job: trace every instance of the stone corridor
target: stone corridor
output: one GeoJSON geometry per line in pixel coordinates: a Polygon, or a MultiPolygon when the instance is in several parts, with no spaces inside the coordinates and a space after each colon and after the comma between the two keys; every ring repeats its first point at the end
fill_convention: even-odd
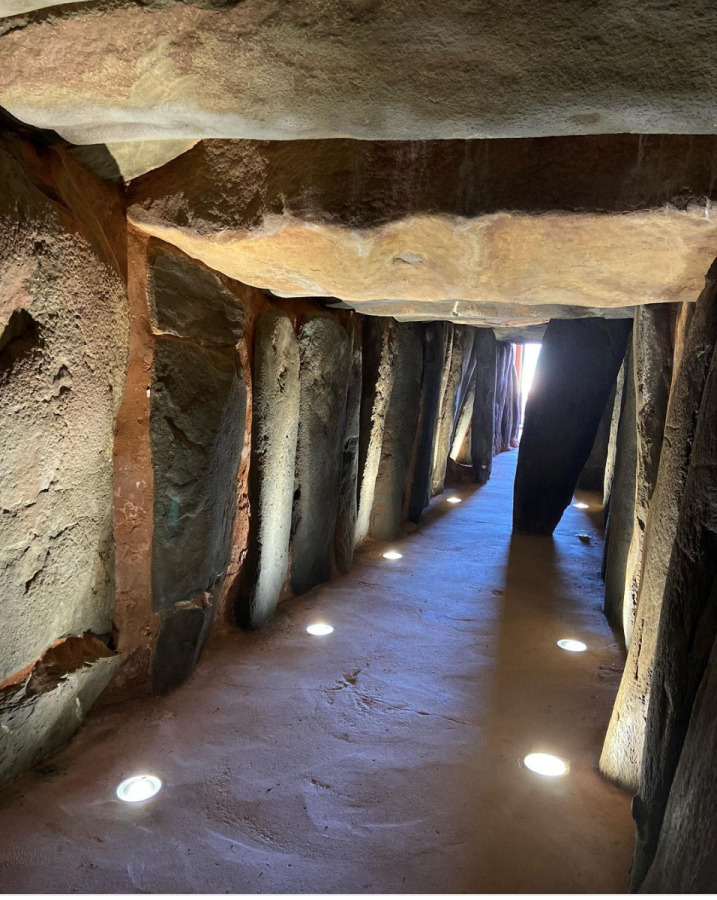
{"type": "Polygon", "coordinates": [[[629,795],[599,777],[597,763],[620,676],[623,655],[602,613],[600,506],[596,495],[580,495],[595,511],[568,508],[553,537],[511,536],[512,491],[517,452],[496,456],[491,480],[485,487],[464,484],[433,499],[417,530],[390,544],[369,541],[359,552],[351,573],[280,606],[275,619],[261,632],[237,633],[208,648],[190,679],[174,693],[97,708],[67,747],[6,788],[0,801],[0,880],[5,891],[40,892],[625,892],[634,838],[629,795]],[[114,788],[124,777],[149,771],[163,778],[164,788],[156,798],[135,808],[115,800],[114,788]],[[531,750],[548,750],[571,760],[568,776],[553,781],[527,772],[519,762],[531,750]],[[586,641],[588,653],[562,652],[554,642],[566,636],[586,641]],[[308,636],[306,626],[319,620],[334,625],[333,635],[308,636]],[[389,546],[404,554],[397,562],[381,557],[389,546]]]}

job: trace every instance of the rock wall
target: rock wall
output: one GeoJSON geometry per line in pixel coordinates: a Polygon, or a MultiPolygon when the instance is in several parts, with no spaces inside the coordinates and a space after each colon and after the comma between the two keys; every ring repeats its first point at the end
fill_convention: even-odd
{"type": "Polygon", "coordinates": [[[63,743],[76,730],[94,699],[108,683],[118,661],[111,648],[114,557],[112,526],[112,452],[114,421],[124,384],[128,346],[128,307],[123,281],[126,267],[121,194],[78,167],[59,142],[31,143],[20,133],[0,133],[0,509],[2,541],[0,555],[0,784],[63,743]]]}

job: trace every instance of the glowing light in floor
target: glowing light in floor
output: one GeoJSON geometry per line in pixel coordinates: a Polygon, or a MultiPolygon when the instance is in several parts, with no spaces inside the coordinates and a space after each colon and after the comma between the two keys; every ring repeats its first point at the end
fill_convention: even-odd
{"type": "Polygon", "coordinates": [[[572,639],[561,639],[556,642],[561,649],[572,652],[582,652],[587,650],[587,646],[584,642],[572,639]]]}
{"type": "Polygon", "coordinates": [[[531,753],[526,756],[523,761],[526,768],[537,774],[549,777],[559,777],[564,775],[568,772],[569,768],[567,761],[551,754],[541,753],[531,753]]]}
{"type": "Polygon", "coordinates": [[[390,550],[383,553],[383,558],[390,560],[398,560],[402,558],[402,554],[394,550],[390,550]]]}
{"type": "Polygon", "coordinates": [[[454,496],[452,496],[447,498],[447,502],[449,503],[456,504],[461,502],[461,498],[454,496]]]}
{"type": "Polygon", "coordinates": [[[116,790],[117,797],[124,802],[135,803],[147,800],[156,795],[162,787],[162,783],[160,779],[152,775],[137,775],[129,778],[121,782],[116,790]]]}
{"type": "Polygon", "coordinates": [[[589,509],[589,504],[579,501],[581,502],[575,502],[573,505],[574,508],[579,509],[589,509]]]}
{"type": "Polygon", "coordinates": [[[306,629],[307,633],[314,636],[325,636],[331,634],[334,630],[332,626],[324,623],[316,623],[308,626],[306,629]]]}

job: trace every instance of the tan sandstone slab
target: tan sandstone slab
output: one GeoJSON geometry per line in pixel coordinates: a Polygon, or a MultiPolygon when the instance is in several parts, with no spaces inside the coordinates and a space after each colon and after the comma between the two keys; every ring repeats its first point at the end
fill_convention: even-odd
{"type": "Polygon", "coordinates": [[[117,0],[47,6],[43,0],[4,0],[0,13],[10,14],[1,43],[0,104],[25,122],[54,129],[75,143],[198,137],[416,139],[611,133],[714,133],[717,121],[717,71],[713,63],[717,8],[708,0],[674,3],[623,0],[497,4],[493,0],[425,2],[410,0],[318,0],[219,2],[212,0],[153,0],[140,4],[117,0]]]}

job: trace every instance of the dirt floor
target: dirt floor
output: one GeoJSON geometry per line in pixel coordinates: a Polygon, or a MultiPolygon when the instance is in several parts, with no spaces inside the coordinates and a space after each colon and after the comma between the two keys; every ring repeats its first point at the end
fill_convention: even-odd
{"type": "Polygon", "coordinates": [[[67,748],[5,789],[0,802],[0,886],[4,892],[618,892],[626,890],[633,838],[629,795],[604,782],[597,773],[598,758],[622,664],[622,654],[601,613],[601,533],[597,512],[569,508],[553,538],[510,537],[512,483],[517,453],[496,457],[493,478],[485,488],[463,485],[434,499],[417,532],[394,542],[404,557],[396,563],[381,558],[388,545],[372,544],[360,553],[351,574],[282,606],[274,622],[260,633],[242,634],[205,654],[190,681],[169,696],[100,709],[67,748]],[[114,787],[126,776],[142,772],[159,774],[166,786],[156,798],[134,807],[115,800],[114,787]],[[519,764],[531,750],[548,750],[570,759],[570,774],[557,781],[534,775],[519,764]],[[590,651],[571,655],[554,644],[563,636],[584,639],[590,651]],[[304,628],[320,620],[336,628],[329,637],[310,637],[304,628]],[[459,505],[445,502],[452,493],[464,498],[459,505]]]}

